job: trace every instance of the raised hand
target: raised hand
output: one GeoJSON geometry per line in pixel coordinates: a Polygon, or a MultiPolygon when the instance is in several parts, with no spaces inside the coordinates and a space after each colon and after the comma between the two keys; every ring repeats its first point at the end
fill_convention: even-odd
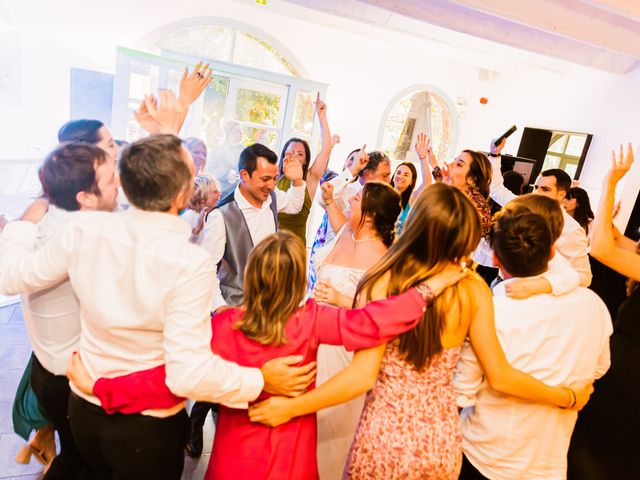
{"type": "Polygon", "coordinates": [[[437,165],[437,161],[434,153],[431,147],[431,141],[425,133],[419,133],[417,137],[416,142],[414,146],[415,151],[421,161],[427,160],[431,168],[435,168],[437,165]]]}
{"type": "Polygon", "coordinates": [[[630,169],[634,159],[633,149],[630,142],[627,147],[626,154],[621,144],[617,156],[615,150],[612,150],[612,166],[605,178],[605,182],[608,182],[614,185],[618,183],[630,169]]]}
{"type": "Polygon", "coordinates": [[[334,187],[330,182],[326,182],[321,185],[321,191],[322,199],[325,205],[328,205],[332,203],[334,199],[333,197],[334,187]]]}
{"type": "Polygon", "coordinates": [[[263,365],[260,369],[264,379],[264,391],[275,395],[288,396],[298,396],[305,392],[314,380],[316,372],[316,362],[312,362],[298,367],[293,366],[302,361],[303,356],[293,356],[281,357],[270,360],[263,365]]]}
{"type": "Polygon", "coordinates": [[[331,142],[333,148],[335,145],[340,143],[341,139],[339,135],[335,134],[331,136],[331,142]]]}
{"type": "Polygon", "coordinates": [[[169,90],[161,90],[159,93],[159,102],[152,96],[146,97],[144,102],[149,116],[155,121],[157,131],[152,133],[169,134],[178,135],[184,121],[187,112],[177,100],[174,93],[169,90]]]}
{"type": "Polygon", "coordinates": [[[284,176],[290,180],[294,186],[298,186],[302,185],[303,177],[303,172],[301,163],[297,160],[293,158],[292,152],[286,152],[285,157],[283,163],[283,168],[284,176]]]}
{"type": "Polygon", "coordinates": [[[318,91],[317,96],[315,102],[314,102],[316,114],[320,117],[322,116],[326,116],[326,112],[327,108],[326,103],[320,99],[320,94],[318,91]]]}
{"type": "Polygon", "coordinates": [[[179,101],[184,108],[188,108],[202,93],[206,87],[210,82],[212,78],[212,71],[208,68],[209,64],[202,65],[201,62],[196,65],[190,74],[187,67],[185,67],[180,83],[179,93],[179,101]]]}
{"type": "Polygon", "coordinates": [[[500,155],[506,143],[506,138],[503,137],[501,141],[498,146],[494,146],[495,139],[491,141],[490,149],[490,153],[494,155],[500,155]]]}
{"type": "Polygon", "coordinates": [[[354,160],[350,170],[353,176],[357,175],[367,166],[369,159],[368,155],[366,151],[366,143],[360,150],[358,154],[354,160]]]}
{"type": "Polygon", "coordinates": [[[135,119],[142,128],[150,134],[153,135],[160,134],[161,132],[160,126],[156,120],[150,115],[148,106],[151,105],[155,108],[157,108],[157,99],[151,95],[146,95],[145,97],[139,106],[138,110],[133,113],[135,119]]]}

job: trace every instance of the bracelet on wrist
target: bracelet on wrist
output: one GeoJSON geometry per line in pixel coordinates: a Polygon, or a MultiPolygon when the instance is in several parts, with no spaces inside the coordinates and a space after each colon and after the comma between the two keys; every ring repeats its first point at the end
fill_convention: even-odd
{"type": "Polygon", "coordinates": [[[426,281],[416,285],[417,291],[421,294],[425,301],[427,305],[427,307],[431,306],[436,296],[426,281]]]}

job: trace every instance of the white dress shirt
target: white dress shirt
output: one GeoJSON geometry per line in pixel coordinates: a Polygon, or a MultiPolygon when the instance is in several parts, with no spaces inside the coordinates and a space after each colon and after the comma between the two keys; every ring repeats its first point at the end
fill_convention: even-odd
{"type": "MultiPolygon", "coordinates": [[[[584,229],[561,207],[564,220],[564,224],[562,232],[555,244],[555,248],[561,255],[565,257],[578,274],[580,278],[580,285],[586,287],[591,284],[592,276],[589,260],[589,243],[584,229]]],[[[501,156],[497,157],[490,157],[492,165],[492,179],[490,187],[490,197],[502,207],[518,196],[509,190],[504,186],[502,174],[500,172],[501,156]]]]}
{"type": "MultiPolygon", "coordinates": [[[[215,209],[208,216],[204,229],[204,237],[201,246],[210,253],[213,260],[214,272],[214,279],[212,289],[211,311],[215,311],[219,307],[227,305],[221,293],[216,273],[216,269],[224,254],[226,243],[226,230],[224,220],[219,209],[215,209]]],[[[254,246],[267,236],[276,232],[276,227],[271,206],[271,196],[262,204],[261,208],[257,208],[250,204],[241,191],[238,185],[234,193],[235,200],[245,219],[254,246]]],[[[306,182],[299,186],[291,186],[286,193],[276,187],[275,191],[278,212],[290,214],[299,213],[303,206],[306,188],[306,182]]]]}
{"type": "MultiPolygon", "coordinates": [[[[549,480],[566,478],[568,447],[577,416],[576,411],[527,402],[500,394],[490,388],[471,346],[465,342],[457,368],[455,385],[458,396],[458,405],[465,408],[462,413],[463,448],[467,458],[483,475],[494,480],[539,479],[549,480]]],[[[596,379],[603,375],[610,366],[609,337],[613,331],[607,307],[593,291],[580,287],[562,296],[537,295],[521,300],[507,298],[504,287],[510,279],[494,287],[495,323],[498,338],[508,361],[513,367],[531,375],[541,381],[554,386],[566,386],[576,382],[596,379]]]]}
{"type": "MultiPolygon", "coordinates": [[[[173,393],[185,397],[243,408],[258,396],[263,387],[263,379],[259,369],[245,368],[224,360],[211,352],[210,294],[215,273],[210,257],[205,251],[189,242],[190,230],[188,224],[177,216],[165,213],[142,211],[132,207],[128,211],[117,213],[81,212],[82,216],[71,221],[66,229],[34,254],[29,255],[36,240],[36,226],[28,222],[14,222],[8,225],[0,241],[0,291],[5,294],[30,293],[55,285],[68,278],[79,300],[81,325],[80,350],[84,364],[93,378],[119,376],[166,364],[166,383],[173,393]]],[[[184,405],[180,403],[171,409],[147,411],[142,413],[161,417],[173,414],[184,405]]],[[[76,393],[92,403],[100,405],[98,398],[80,392],[72,386],[76,393]]]]}
{"type": "MultiPolygon", "coordinates": [[[[55,375],[64,375],[71,355],[78,347],[80,336],[80,305],[69,281],[65,281],[44,290],[21,296],[24,318],[30,342],[36,357],[46,370],[55,375]]],[[[42,248],[57,234],[64,230],[70,220],[80,212],[69,212],[50,205],[47,213],[37,225],[37,240],[34,245],[36,249],[42,248]]]]}

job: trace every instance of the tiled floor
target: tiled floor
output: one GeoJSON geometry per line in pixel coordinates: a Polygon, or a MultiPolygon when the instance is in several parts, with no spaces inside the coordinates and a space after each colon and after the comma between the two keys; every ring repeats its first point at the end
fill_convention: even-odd
{"type": "MultiPolygon", "coordinates": [[[[22,465],[15,462],[15,457],[24,441],[13,432],[13,428],[11,415],[16,389],[31,352],[20,307],[16,304],[0,308],[0,459],[0,480],[35,480],[39,478],[43,467],[35,459],[28,465],[22,465]]],[[[204,443],[205,447],[203,456],[197,462],[185,456],[185,465],[182,480],[199,480],[204,477],[210,454],[213,437],[213,426],[210,414],[205,424],[204,443]]]]}

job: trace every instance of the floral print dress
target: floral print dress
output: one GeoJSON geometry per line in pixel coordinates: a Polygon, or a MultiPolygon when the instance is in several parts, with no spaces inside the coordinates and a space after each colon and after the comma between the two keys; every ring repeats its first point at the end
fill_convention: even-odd
{"type": "Polygon", "coordinates": [[[454,394],[454,372],[460,353],[461,347],[446,349],[432,358],[430,365],[419,371],[404,360],[394,343],[389,343],[386,349],[376,384],[366,397],[365,405],[343,475],[343,479],[374,479],[397,480],[423,479],[442,480],[457,479],[460,472],[462,457],[462,437],[459,417],[454,394]]]}

